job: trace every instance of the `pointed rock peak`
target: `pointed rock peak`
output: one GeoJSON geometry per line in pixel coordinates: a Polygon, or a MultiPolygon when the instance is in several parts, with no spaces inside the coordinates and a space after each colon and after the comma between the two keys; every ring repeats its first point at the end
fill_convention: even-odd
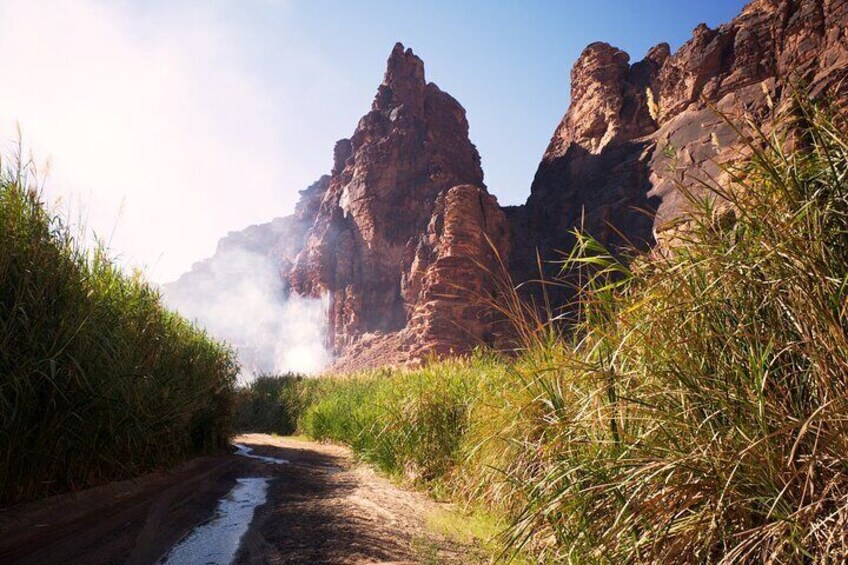
{"type": "Polygon", "coordinates": [[[578,103],[587,95],[597,98],[598,94],[591,89],[600,85],[605,85],[617,88],[626,78],[630,73],[629,54],[620,49],[603,42],[597,42],[591,44],[584,49],[571,71],[572,100],[578,103]]]}
{"type": "Polygon", "coordinates": [[[579,99],[591,85],[620,83],[630,70],[630,58],[629,54],[618,48],[603,42],[595,42],[586,47],[574,65],[571,72],[572,86],[572,99],[579,99]]]}
{"type": "Polygon", "coordinates": [[[387,69],[385,75],[383,84],[391,86],[400,81],[413,81],[423,84],[425,79],[424,70],[424,63],[419,57],[414,54],[411,48],[405,49],[402,43],[398,42],[394,46],[387,63],[387,69]]]}
{"type": "Polygon", "coordinates": [[[578,64],[582,63],[585,64],[589,63],[594,65],[613,62],[620,65],[625,65],[629,63],[630,58],[629,54],[624,51],[605,42],[594,42],[587,46],[581,54],[578,60],[578,64]]]}
{"type": "Polygon", "coordinates": [[[711,40],[717,33],[717,31],[712,29],[705,23],[700,23],[693,31],[693,38],[695,42],[707,42],[711,40]]]}
{"type": "Polygon", "coordinates": [[[646,87],[651,86],[655,81],[660,70],[671,55],[669,43],[660,43],[649,50],[643,60],[636,63],[631,67],[632,73],[631,82],[634,82],[642,91],[646,87]]]}
{"type": "Polygon", "coordinates": [[[403,43],[397,42],[394,47],[389,57],[383,82],[380,87],[373,106],[374,110],[383,110],[406,104],[414,106],[418,106],[422,104],[426,84],[423,61],[413,53],[412,49],[404,48],[403,43]]]}

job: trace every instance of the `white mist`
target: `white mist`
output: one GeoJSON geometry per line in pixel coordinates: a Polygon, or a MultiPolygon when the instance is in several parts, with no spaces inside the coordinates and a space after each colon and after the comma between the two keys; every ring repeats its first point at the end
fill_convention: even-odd
{"type": "Polygon", "coordinates": [[[242,367],[241,383],[248,382],[261,373],[276,373],[293,372],[307,374],[317,374],[333,360],[326,346],[328,299],[287,295],[274,262],[264,253],[255,252],[238,245],[222,245],[212,258],[197,264],[177,281],[164,286],[163,293],[166,304],[188,318],[196,321],[217,339],[227,341],[237,349],[242,367]]]}

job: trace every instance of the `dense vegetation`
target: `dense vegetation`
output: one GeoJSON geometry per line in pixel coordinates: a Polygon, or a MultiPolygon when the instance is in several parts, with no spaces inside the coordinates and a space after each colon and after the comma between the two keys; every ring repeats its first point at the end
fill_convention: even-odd
{"type": "Polygon", "coordinates": [[[310,384],[311,404],[297,404],[300,430],[315,437],[346,442],[363,458],[445,496],[494,512],[504,518],[507,552],[521,550],[545,561],[588,563],[721,562],[843,562],[848,556],[848,137],[827,113],[804,101],[767,136],[752,125],[741,134],[751,139],[745,164],[728,170],[726,186],[712,186],[708,197],[692,197],[693,219],[675,229],[672,246],[623,264],[586,235],[577,233],[578,246],[564,268],[580,274],[580,325],[566,335],[517,301],[502,300],[525,340],[523,353],[513,361],[489,354],[428,365],[418,370],[380,371],[310,384]]]}
{"type": "Polygon", "coordinates": [[[313,394],[319,385],[318,381],[294,374],[287,374],[279,376],[262,375],[246,385],[238,388],[236,392],[236,409],[234,423],[235,430],[241,432],[259,431],[269,433],[284,435],[294,434],[297,430],[298,418],[313,401],[313,394]]]}
{"type": "Polygon", "coordinates": [[[146,283],[140,274],[125,275],[100,248],[90,253],[82,249],[61,219],[49,212],[32,186],[31,168],[18,164],[0,171],[0,503],[10,503],[126,477],[222,447],[228,441],[235,379],[238,369],[231,351],[191,324],[163,307],[157,291],[146,283]]]}

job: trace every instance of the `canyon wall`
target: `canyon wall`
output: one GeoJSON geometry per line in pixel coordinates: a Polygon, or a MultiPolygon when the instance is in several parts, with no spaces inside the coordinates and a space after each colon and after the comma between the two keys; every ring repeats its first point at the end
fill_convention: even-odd
{"type": "Polygon", "coordinates": [[[848,61],[848,3],[844,0],[754,0],[733,21],[714,29],[699,24],[690,40],[672,54],[667,43],[652,47],[642,61],[630,64],[630,55],[606,43],[595,43],[585,48],[571,72],[571,104],[556,130],[538,168],[526,206],[512,211],[513,224],[525,246],[515,252],[514,270],[526,277],[529,257],[541,248],[545,256],[570,247],[568,232],[580,226],[608,245],[648,248],[686,212],[687,204],[681,185],[698,192],[699,180],[722,179],[722,164],[739,158],[743,144],[717,111],[740,123],[746,116],[761,122],[792,93],[788,81],[817,95],[827,94],[844,101],[844,83],[848,61]]]}
{"type": "Polygon", "coordinates": [[[570,248],[569,231],[580,227],[611,247],[649,248],[680,218],[685,217],[687,202],[680,187],[698,190],[698,179],[722,178],[721,164],[740,158],[743,145],[715,110],[739,120],[746,116],[763,121],[791,95],[790,80],[815,94],[844,102],[848,49],[848,0],[754,0],[733,21],[714,30],[700,24],[689,41],[673,53],[666,43],[653,47],[641,61],[631,64],[629,54],[606,43],[594,43],[584,50],[571,72],[571,103],[542,158],[525,205],[501,208],[485,187],[478,152],[469,139],[464,109],[456,100],[425,79],[423,61],[399,43],[394,47],[370,112],[361,119],[351,138],[337,142],[332,172],[304,192],[293,217],[276,221],[275,235],[262,243],[276,263],[284,294],[327,298],[326,340],[342,370],[462,353],[477,345],[494,344],[501,338],[497,321],[484,306],[496,293],[495,279],[504,263],[516,283],[537,276],[537,249],[546,260],[570,248]]]}

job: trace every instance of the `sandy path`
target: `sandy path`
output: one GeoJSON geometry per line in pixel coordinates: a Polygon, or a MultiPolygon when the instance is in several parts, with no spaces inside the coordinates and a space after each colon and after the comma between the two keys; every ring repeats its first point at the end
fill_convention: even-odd
{"type": "Polygon", "coordinates": [[[470,550],[426,530],[425,519],[438,505],[420,494],[401,490],[363,465],[355,464],[347,448],[296,439],[250,434],[236,438],[236,442],[250,446],[257,455],[285,459],[290,463],[279,465],[235,455],[198,459],[167,473],[159,473],[0,511],[0,563],[128,563],[135,564],[154,563],[197,525],[211,518],[218,500],[226,494],[240,477],[270,477],[268,502],[258,508],[236,558],[237,563],[467,563],[473,560],[470,550]]]}
{"type": "Polygon", "coordinates": [[[402,490],[363,465],[355,465],[347,449],[337,446],[312,443],[293,438],[283,438],[251,434],[235,440],[252,446],[257,454],[283,458],[290,461],[289,465],[268,466],[276,479],[270,486],[270,503],[259,510],[238,559],[240,563],[409,563],[421,561],[423,548],[442,563],[467,563],[470,557],[464,549],[426,531],[424,518],[438,506],[421,494],[402,490]]]}

